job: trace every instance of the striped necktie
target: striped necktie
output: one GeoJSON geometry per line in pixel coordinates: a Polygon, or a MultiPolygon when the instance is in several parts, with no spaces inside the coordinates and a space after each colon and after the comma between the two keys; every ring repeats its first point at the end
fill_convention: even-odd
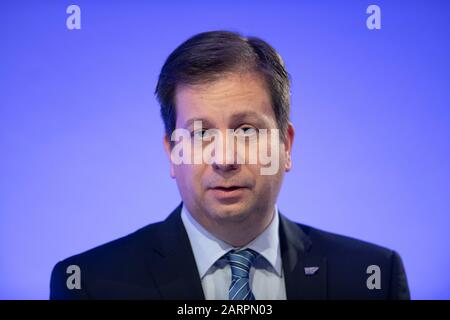
{"type": "Polygon", "coordinates": [[[230,265],[232,274],[232,281],[229,290],[229,300],[256,300],[251,290],[249,282],[249,275],[250,269],[254,261],[257,257],[258,253],[250,249],[246,249],[238,251],[232,250],[227,253],[226,257],[230,265]]]}

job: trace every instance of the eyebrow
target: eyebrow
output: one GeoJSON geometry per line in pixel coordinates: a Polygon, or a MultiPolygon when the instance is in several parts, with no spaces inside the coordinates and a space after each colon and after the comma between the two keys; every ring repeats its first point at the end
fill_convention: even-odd
{"type": "MultiPolygon", "coordinates": [[[[233,114],[230,118],[230,122],[233,123],[238,121],[238,120],[251,118],[256,120],[260,122],[266,123],[265,117],[262,117],[261,114],[253,111],[242,111],[244,112],[240,112],[233,114]]],[[[187,127],[191,126],[196,121],[202,121],[202,125],[204,125],[210,127],[214,127],[212,123],[207,119],[194,117],[189,119],[185,121],[184,126],[187,127]]]]}
{"type": "Polygon", "coordinates": [[[202,126],[206,125],[207,126],[211,127],[213,126],[212,123],[209,122],[209,120],[202,118],[190,118],[192,119],[188,119],[184,124],[185,129],[186,128],[193,125],[195,121],[202,121],[202,126]]]}
{"type": "Polygon", "coordinates": [[[242,111],[244,112],[239,112],[231,116],[231,121],[234,122],[238,120],[247,118],[256,119],[256,120],[265,122],[265,117],[262,117],[260,113],[253,111],[242,111]]]}

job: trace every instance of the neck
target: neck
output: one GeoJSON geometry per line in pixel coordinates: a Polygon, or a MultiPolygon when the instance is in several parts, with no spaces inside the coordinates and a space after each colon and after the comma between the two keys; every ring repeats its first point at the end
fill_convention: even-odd
{"type": "Polygon", "coordinates": [[[225,242],[234,247],[242,247],[247,245],[262,233],[267,228],[274,218],[275,213],[274,206],[272,206],[263,212],[258,210],[259,214],[249,214],[240,219],[231,219],[223,218],[214,220],[205,218],[207,215],[196,215],[192,213],[193,218],[209,232],[217,238],[225,242]]]}

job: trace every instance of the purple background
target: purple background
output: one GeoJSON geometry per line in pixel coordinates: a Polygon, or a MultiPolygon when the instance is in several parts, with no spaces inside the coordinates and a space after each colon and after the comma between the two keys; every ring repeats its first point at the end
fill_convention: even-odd
{"type": "Polygon", "coordinates": [[[450,1],[199,1],[56,1],[0,1],[0,299],[48,299],[50,270],[57,261],[129,233],[151,222],[164,219],[180,200],[175,183],[169,176],[168,162],[162,147],[163,127],[153,92],[159,71],[166,57],[180,43],[195,33],[216,29],[227,29],[261,37],[269,42],[282,54],[292,77],[292,118],[297,133],[293,151],[294,169],[287,175],[278,204],[283,213],[292,219],[323,229],[377,243],[397,250],[404,259],[413,299],[450,299],[450,186],[449,49],[450,1]],[[366,7],[378,3],[382,14],[382,29],[374,32],[366,28],[366,7]],[[82,30],[66,29],[66,7],[74,3],[81,7],[82,30]]]}

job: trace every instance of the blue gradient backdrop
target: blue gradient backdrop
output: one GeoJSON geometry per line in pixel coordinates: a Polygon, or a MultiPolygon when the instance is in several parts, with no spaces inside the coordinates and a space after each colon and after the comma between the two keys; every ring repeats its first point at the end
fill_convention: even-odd
{"type": "Polygon", "coordinates": [[[181,200],[174,181],[169,177],[168,162],[162,148],[163,127],[153,92],[159,71],[167,55],[184,40],[196,33],[216,29],[228,29],[264,38],[282,53],[292,78],[292,118],[297,133],[293,151],[294,169],[287,176],[277,205],[289,218],[323,229],[377,243],[397,250],[404,259],[413,299],[450,299],[450,293],[450,173],[450,117],[449,1],[177,1],[56,1],[1,1],[0,9],[0,299],[48,299],[50,270],[57,261],[129,233],[149,223],[164,219],[181,200]],[[366,9],[371,3],[381,6],[382,30],[371,31],[366,28],[366,9]],[[82,30],[66,29],[66,7],[73,3],[81,7],[82,30]]]}

